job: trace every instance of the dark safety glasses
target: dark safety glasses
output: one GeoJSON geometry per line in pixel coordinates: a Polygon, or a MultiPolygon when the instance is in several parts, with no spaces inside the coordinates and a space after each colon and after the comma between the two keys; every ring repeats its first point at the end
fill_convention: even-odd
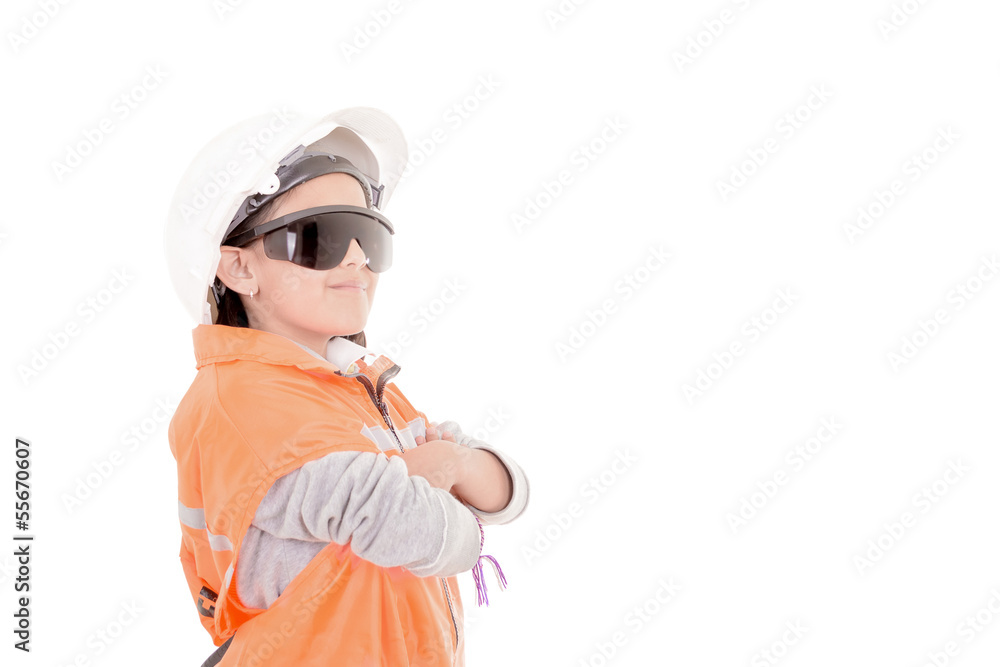
{"type": "Polygon", "coordinates": [[[326,270],[336,267],[342,262],[353,239],[357,240],[368,259],[368,266],[373,272],[380,273],[390,268],[392,261],[391,236],[395,233],[391,224],[381,213],[368,208],[346,205],[335,205],[310,208],[280,217],[224,241],[223,245],[242,247],[262,236],[265,256],[273,259],[289,261],[303,267],[318,270],[326,270]]]}

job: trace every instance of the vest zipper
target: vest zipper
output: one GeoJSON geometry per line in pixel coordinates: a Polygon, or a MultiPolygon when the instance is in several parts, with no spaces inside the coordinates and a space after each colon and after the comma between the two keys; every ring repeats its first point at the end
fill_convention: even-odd
{"type": "Polygon", "coordinates": [[[369,378],[361,373],[355,377],[364,385],[371,399],[379,411],[393,436],[398,448],[401,453],[406,452],[392,424],[389,416],[387,407],[382,399],[384,386],[390,378],[400,371],[398,366],[394,366],[382,373],[379,378],[377,387],[373,386],[369,378]]]}
{"type": "MultiPolygon", "coordinates": [[[[360,373],[355,376],[365,387],[372,401],[376,405],[394,438],[401,453],[406,452],[390,420],[387,407],[382,399],[384,387],[387,382],[401,370],[398,365],[393,365],[379,376],[376,387],[372,385],[371,380],[365,375],[360,373]]],[[[446,578],[440,577],[451,617],[455,634],[455,649],[457,652],[459,641],[459,633],[450,591],[446,578]]]]}
{"type": "Polygon", "coordinates": [[[454,609],[452,605],[452,600],[450,594],[450,590],[447,583],[446,578],[442,577],[440,579],[443,587],[451,615],[455,632],[455,649],[457,652],[459,640],[457,624],[455,618],[454,609]]]}

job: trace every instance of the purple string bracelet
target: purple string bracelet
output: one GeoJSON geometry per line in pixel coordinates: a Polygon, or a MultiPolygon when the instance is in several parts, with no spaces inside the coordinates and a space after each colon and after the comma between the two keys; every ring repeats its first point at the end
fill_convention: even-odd
{"type": "Polygon", "coordinates": [[[472,570],[477,592],[477,605],[482,606],[484,602],[488,607],[489,605],[483,570],[483,559],[487,559],[493,566],[501,590],[505,590],[507,583],[506,579],[497,561],[493,556],[482,554],[485,536],[483,525],[479,517],[474,514],[481,533],[480,556],[472,570]]]}

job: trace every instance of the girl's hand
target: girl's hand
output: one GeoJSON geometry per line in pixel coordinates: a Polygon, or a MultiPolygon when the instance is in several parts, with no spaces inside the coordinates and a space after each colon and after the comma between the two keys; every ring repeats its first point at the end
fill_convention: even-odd
{"type": "Polygon", "coordinates": [[[446,440],[451,442],[455,442],[454,435],[447,431],[444,431],[438,434],[436,426],[436,422],[432,422],[426,429],[427,436],[418,436],[414,439],[419,446],[435,440],[446,440]]]}
{"type": "MultiPolygon", "coordinates": [[[[455,442],[453,434],[447,431],[438,432],[436,422],[431,422],[426,429],[426,436],[416,436],[415,441],[418,446],[434,442],[435,440],[442,441],[455,442]]],[[[449,481],[443,476],[436,480],[437,484],[426,475],[419,472],[413,472],[419,469],[420,464],[414,460],[414,466],[410,471],[411,475],[418,474],[428,479],[432,486],[449,490],[451,494],[461,501],[461,497],[450,487],[442,486],[449,481]]],[[[459,480],[451,480],[452,487],[459,480]]],[[[411,464],[407,461],[408,469],[411,464]]]]}
{"type": "Polygon", "coordinates": [[[436,439],[423,443],[418,447],[409,449],[400,455],[407,466],[408,475],[425,477],[432,487],[440,488],[452,493],[452,487],[464,477],[463,458],[461,454],[464,448],[451,441],[436,439]]]}

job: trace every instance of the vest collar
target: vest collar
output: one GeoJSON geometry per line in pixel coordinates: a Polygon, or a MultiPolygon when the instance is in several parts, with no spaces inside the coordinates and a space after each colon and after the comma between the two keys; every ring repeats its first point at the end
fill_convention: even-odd
{"type": "Polygon", "coordinates": [[[354,343],[344,338],[333,338],[328,343],[325,358],[300,343],[282,335],[250,328],[221,325],[198,324],[192,331],[197,369],[208,364],[242,359],[259,360],[263,362],[280,365],[291,365],[307,371],[317,371],[329,374],[334,372],[355,373],[359,371],[358,361],[372,352],[365,347],[354,343]]]}

